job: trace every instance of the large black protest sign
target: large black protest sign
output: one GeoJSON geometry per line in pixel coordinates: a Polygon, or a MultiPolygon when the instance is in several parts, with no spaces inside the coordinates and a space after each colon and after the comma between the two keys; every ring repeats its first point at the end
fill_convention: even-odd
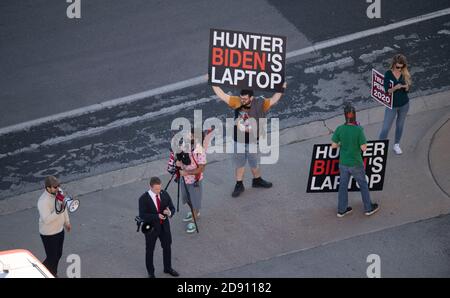
{"type": "MultiPolygon", "coordinates": [[[[307,188],[307,193],[324,192],[337,192],[339,187],[339,149],[332,149],[330,144],[317,144],[313,146],[313,151],[307,188]]],[[[366,152],[362,153],[363,161],[366,173],[366,179],[368,182],[369,190],[374,191],[379,191],[383,190],[384,178],[387,157],[388,145],[388,140],[368,141],[366,152]]],[[[356,181],[351,177],[348,187],[349,191],[359,191],[356,181]]]]}
{"type": "Polygon", "coordinates": [[[286,37],[272,35],[215,29],[210,29],[209,65],[208,72],[209,76],[208,83],[214,85],[220,85],[244,89],[256,89],[270,91],[283,92],[282,88],[285,78],[286,37]]]}

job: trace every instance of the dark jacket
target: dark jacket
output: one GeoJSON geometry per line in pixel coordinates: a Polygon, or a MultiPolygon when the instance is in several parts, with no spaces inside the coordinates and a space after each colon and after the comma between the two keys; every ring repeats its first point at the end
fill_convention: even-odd
{"type": "MultiPolygon", "coordinates": [[[[155,230],[158,234],[161,228],[160,220],[158,214],[157,209],[149,193],[145,192],[139,199],[139,216],[146,224],[150,224],[155,230]]],[[[165,190],[161,190],[160,197],[161,203],[160,208],[161,215],[167,206],[171,212],[172,217],[175,213],[175,209],[170,196],[165,190]]],[[[162,225],[170,227],[169,218],[165,218],[162,225]]]]}

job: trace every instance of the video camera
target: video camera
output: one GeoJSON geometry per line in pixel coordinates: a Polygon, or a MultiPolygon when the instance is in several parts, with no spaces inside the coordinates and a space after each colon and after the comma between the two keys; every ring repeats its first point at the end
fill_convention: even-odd
{"type": "MultiPolygon", "coordinates": [[[[141,229],[141,232],[145,234],[146,233],[151,232],[154,228],[152,224],[144,221],[141,217],[137,216],[136,215],[135,219],[137,227],[136,233],[137,231],[138,233],[141,229]]],[[[159,213],[163,215],[166,220],[168,217],[168,216],[162,213],[159,213]]]]}
{"type": "MultiPolygon", "coordinates": [[[[176,161],[180,161],[187,166],[191,165],[191,160],[190,156],[189,151],[193,151],[197,143],[203,146],[204,141],[206,136],[211,133],[213,129],[209,129],[209,130],[201,132],[201,137],[198,138],[197,141],[191,140],[190,146],[186,143],[184,139],[180,140],[175,146],[178,147],[178,153],[174,153],[171,149],[168,167],[168,171],[171,175],[175,174],[180,169],[176,167],[176,161]]],[[[194,129],[192,129],[191,132],[192,136],[194,133],[194,129]]]]}
{"type": "Polygon", "coordinates": [[[135,219],[137,226],[137,228],[136,232],[139,232],[140,229],[144,234],[147,233],[153,229],[153,226],[149,223],[144,222],[143,219],[138,216],[136,216],[135,219]]]}
{"type": "Polygon", "coordinates": [[[180,169],[180,168],[176,166],[176,161],[180,161],[185,165],[187,166],[191,164],[191,160],[189,155],[190,154],[183,151],[179,152],[180,153],[175,153],[171,150],[167,170],[171,175],[172,175],[176,174],[180,169]]]}
{"type": "Polygon", "coordinates": [[[187,166],[191,164],[191,160],[189,155],[190,154],[183,151],[181,152],[176,154],[176,159],[175,161],[179,160],[180,161],[185,165],[187,166]]]}

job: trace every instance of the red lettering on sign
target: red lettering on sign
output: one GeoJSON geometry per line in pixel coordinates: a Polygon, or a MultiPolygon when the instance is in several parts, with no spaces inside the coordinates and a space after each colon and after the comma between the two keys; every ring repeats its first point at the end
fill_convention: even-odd
{"type": "Polygon", "coordinates": [[[236,49],[225,49],[214,47],[212,49],[212,65],[217,66],[221,66],[237,68],[258,70],[264,71],[266,68],[266,52],[261,53],[247,50],[243,51],[236,49]]]}
{"type": "Polygon", "coordinates": [[[219,66],[223,64],[224,63],[223,58],[223,49],[214,47],[212,50],[212,65],[219,66]]]}
{"type": "Polygon", "coordinates": [[[313,171],[313,175],[323,175],[325,172],[325,161],[323,160],[317,160],[314,162],[313,171]]]}

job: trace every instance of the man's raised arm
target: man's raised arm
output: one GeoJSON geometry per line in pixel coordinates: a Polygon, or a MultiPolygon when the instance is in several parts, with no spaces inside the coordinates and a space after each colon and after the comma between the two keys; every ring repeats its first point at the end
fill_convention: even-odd
{"type": "Polygon", "coordinates": [[[226,103],[229,104],[230,98],[230,96],[223,91],[219,86],[212,86],[212,88],[216,95],[222,100],[226,103]]]}
{"type": "MultiPolygon", "coordinates": [[[[270,100],[270,107],[271,107],[277,103],[280,99],[282,97],[283,93],[279,92],[275,93],[269,100],[270,100]]],[[[283,89],[286,89],[287,86],[286,81],[283,85],[283,89]]]]}

